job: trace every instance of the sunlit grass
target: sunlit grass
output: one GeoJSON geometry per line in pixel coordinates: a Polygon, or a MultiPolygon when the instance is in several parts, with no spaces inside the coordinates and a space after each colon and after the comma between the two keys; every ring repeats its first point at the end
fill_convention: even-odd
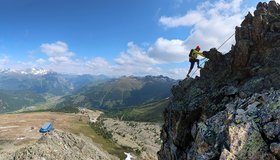
{"type": "Polygon", "coordinates": [[[124,109],[105,112],[105,116],[107,117],[114,118],[118,118],[124,120],[131,121],[150,122],[163,123],[163,116],[162,114],[164,109],[168,106],[169,102],[168,98],[163,100],[159,101],[142,105],[138,106],[132,106],[129,108],[124,109]]]}

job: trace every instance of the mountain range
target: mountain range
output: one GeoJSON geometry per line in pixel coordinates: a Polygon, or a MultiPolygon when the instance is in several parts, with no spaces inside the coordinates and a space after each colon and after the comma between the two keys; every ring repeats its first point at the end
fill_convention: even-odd
{"type": "Polygon", "coordinates": [[[21,70],[16,70],[6,69],[0,71],[0,89],[5,90],[27,90],[31,91],[35,93],[43,94],[64,95],[77,89],[78,89],[86,84],[95,82],[101,80],[106,80],[108,77],[100,75],[99,76],[87,75],[74,75],[60,74],[55,72],[49,71],[43,69],[39,69],[31,68],[33,69],[21,70]]]}
{"type": "Polygon", "coordinates": [[[110,78],[103,75],[93,76],[95,75],[76,75],[62,74],[42,69],[31,68],[33,69],[21,70],[4,69],[0,70],[0,113],[15,111],[26,108],[31,108],[36,110],[36,106],[49,106],[44,108],[56,108],[63,111],[71,110],[77,107],[83,107],[105,109],[109,109],[124,108],[130,106],[135,106],[161,100],[170,96],[170,88],[178,81],[162,76],[151,76],[141,77],[125,76],[118,78],[110,78]]]}
{"type": "Polygon", "coordinates": [[[117,79],[113,79],[105,82],[84,87],[74,94],[67,96],[65,96],[63,101],[57,105],[58,108],[65,107],[73,106],[78,107],[92,107],[100,109],[111,110],[123,108],[145,104],[164,99],[170,96],[171,93],[170,90],[173,85],[177,83],[177,81],[163,76],[152,76],[140,77],[128,76],[124,76],[117,79]]]}
{"type": "Polygon", "coordinates": [[[49,98],[57,96],[63,96],[69,94],[90,83],[98,83],[98,81],[106,81],[108,77],[100,75],[101,76],[85,75],[73,75],[61,74],[54,72],[41,69],[34,69],[21,70],[3,69],[0,72],[0,113],[5,112],[9,112],[32,106],[33,106],[39,103],[41,104],[47,101],[49,98]]]}

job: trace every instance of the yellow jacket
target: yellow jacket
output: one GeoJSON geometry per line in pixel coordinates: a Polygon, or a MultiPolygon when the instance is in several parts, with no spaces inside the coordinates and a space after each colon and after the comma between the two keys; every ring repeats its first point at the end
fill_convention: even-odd
{"type": "Polygon", "coordinates": [[[194,49],[193,48],[192,54],[193,55],[188,58],[191,59],[196,59],[198,55],[203,56],[201,57],[205,57],[204,54],[194,49]]]}

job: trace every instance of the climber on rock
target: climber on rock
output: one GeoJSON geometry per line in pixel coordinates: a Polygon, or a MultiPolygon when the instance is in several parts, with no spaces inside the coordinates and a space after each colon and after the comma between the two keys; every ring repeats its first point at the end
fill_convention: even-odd
{"type": "Polygon", "coordinates": [[[199,52],[200,51],[200,47],[198,45],[195,49],[191,49],[191,50],[189,54],[189,61],[191,65],[190,64],[190,68],[188,72],[187,77],[191,77],[189,75],[192,70],[196,61],[197,64],[197,67],[200,68],[201,68],[199,65],[199,59],[197,59],[197,56],[200,55],[200,56],[205,57],[203,53],[199,52]]]}

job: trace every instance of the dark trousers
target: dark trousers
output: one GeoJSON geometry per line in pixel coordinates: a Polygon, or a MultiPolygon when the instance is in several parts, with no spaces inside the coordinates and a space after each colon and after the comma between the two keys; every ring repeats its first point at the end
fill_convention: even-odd
{"type": "Polygon", "coordinates": [[[195,62],[197,62],[198,67],[199,65],[199,60],[197,59],[189,59],[189,61],[191,64],[190,69],[192,70],[194,66],[195,62]]]}

